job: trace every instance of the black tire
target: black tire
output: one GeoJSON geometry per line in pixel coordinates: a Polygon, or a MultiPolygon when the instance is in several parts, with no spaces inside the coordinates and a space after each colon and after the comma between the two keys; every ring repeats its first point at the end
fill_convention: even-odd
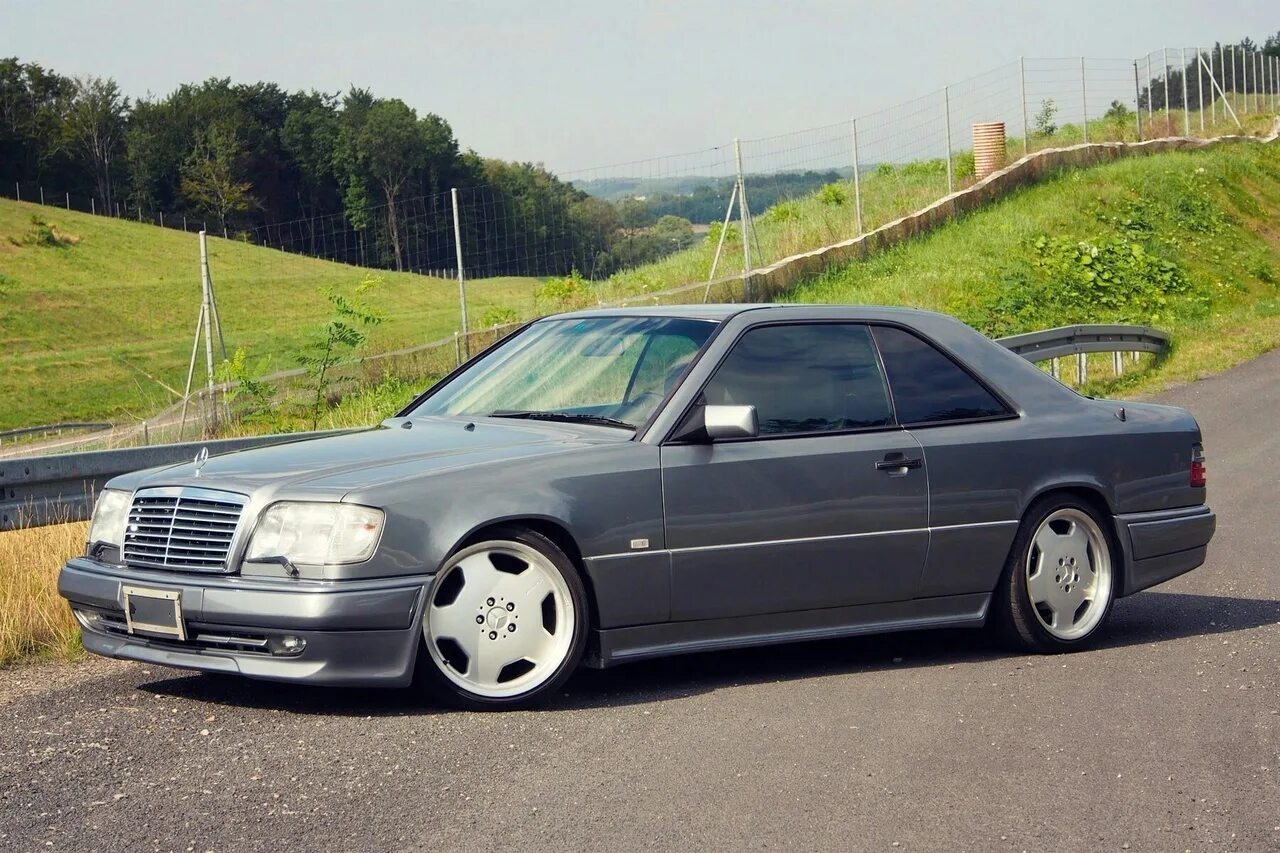
{"type": "Polygon", "coordinates": [[[528,690],[515,695],[498,697],[485,695],[466,688],[444,673],[441,667],[449,664],[437,661],[428,647],[429,639],[427,621],[439,592],[437,583],[429,590],[419,631],[419,645],[415,669],[414,688],[446,704],[462,709],[481,711],[520,709],[534,706],[549,699],[573,674],[580,664],[585,650],[590,618],[586,591],[582,578],[573,563],[556,544],[540,533],[521,527],[495,528],[450,556],[442,571],[461,555],[486,546],[503,547],[503,543],[515,543],[531,549],[544,557],[563,579],[573,613],[573,628],[567,651],[549,676],[528,690]]]}
{"type": "MultiPolygon", "coordinates": [[[[1045,654],[1071,652],[1085,648],[1098,636],[1110,615],[1120,577],[1121,555],[1107,521],[1092,504],[1073,495],[1064,493],[1047,495],[1035,501],[1027,510],[1015,538],[993,600],[993,624],[1006,642],[1015,649],[1045,654]],[[1087,613],[1091,624],[1078,636],[1061,636],[1074,630],[1074,626],[1064,626],[1056,633],[1045,625],[1050,618],[1045,605],[1038,606],[1033,603],[1029,579],[1033,540],[1047,520],[1054,518],[1053,524],[1061,523],[1059,516],[1075,514],[1089,518],[1096,529],[1096,536],[1090,538],[1090,559],[1106,558],[1105,583],[1100,578],[1088,602],[1080,606],[1091,608],[1087,613]]],[[[1056,571],[1051,562],[1047,570],[1056,571]]]]}

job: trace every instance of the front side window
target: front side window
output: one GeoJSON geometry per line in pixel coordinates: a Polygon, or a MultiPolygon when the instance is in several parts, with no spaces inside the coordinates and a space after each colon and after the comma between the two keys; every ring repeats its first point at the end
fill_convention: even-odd
{"type": "Polygon", "coordinates": [[[462,372],[411,411],[412,415],[486,416],[613,421],[620,426],[636,426],[646,421],[717,326],[710,321],[653,317],[594,317],[578,319],[550,320],[536,323],[462,372]]]}
{"type": "Polygon", "coordinates": [[[814,324],[764,326],[747,331],[736,343],[704,390],[707,405],[755,405],[761,435],[832,432],[886,426],[893,423],[891,405],[868,327],[856,324],[814,324]]]}
{"type": "Polygon", "coordinates": [[[904,426],[915,424],[994,417],[1008,414],[1007,408],[979,383],[947,356],[922,339],[902,329],[877,325],[873,330],[891,386],[898,420],[904,426]]]}

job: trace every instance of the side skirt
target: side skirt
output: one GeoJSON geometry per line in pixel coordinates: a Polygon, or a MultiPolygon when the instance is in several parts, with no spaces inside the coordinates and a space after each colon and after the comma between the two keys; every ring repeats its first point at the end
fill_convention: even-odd
{"type": "Polygon", "coordinates": [[[984,623],[991,596],[987,592],[895,602],[707,620],[676,622],[593,631],[585,664],[594,668],[603,668],[623,663],[663,656],[920,629],[950,627],[979,627],[984,623]]]}

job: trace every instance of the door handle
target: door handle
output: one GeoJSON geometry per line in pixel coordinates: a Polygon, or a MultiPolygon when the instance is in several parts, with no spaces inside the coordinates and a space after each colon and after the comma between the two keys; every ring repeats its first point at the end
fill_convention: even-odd
{"type": "Polygon", "coordinates": [[[876,470],[887,471],[899,471],[904,472],[909,469],[917,469],[923,466],[923,458],[907,458],[902,454],[901,453],[890,454],[883,460],[875,462],[876,470]]]}

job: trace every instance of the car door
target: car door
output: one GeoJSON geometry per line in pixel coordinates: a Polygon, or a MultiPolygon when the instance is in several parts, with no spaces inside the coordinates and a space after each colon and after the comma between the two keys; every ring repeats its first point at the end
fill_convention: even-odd
{"type": "Polygon", "coordinates": [[[814,322],[751,326],[735,343],[702,390],[705,405],[755,405],[760,428],[758,437],[723,441],[665,444],[661,451],[667,544],[672,554],[672,620],[708,619],[895,601],[913,597],[927,552],[927,481],[919,444],[894,422],[890,398],[869,329],[862,324],[814,322]]]}
{"type": "Polygon", "coordinates": [[[874,325],[872,329],[893,396],[897,418],[920,444],[929,470],[930,504],[930,545],[918,596],[927,597],[989,592],[994,588],[1018,528],[1018,506],[1051,449],[1038,442],[1027,443],[1020,417],[974,373],[925,338],[901,327],[874,325]]]}

